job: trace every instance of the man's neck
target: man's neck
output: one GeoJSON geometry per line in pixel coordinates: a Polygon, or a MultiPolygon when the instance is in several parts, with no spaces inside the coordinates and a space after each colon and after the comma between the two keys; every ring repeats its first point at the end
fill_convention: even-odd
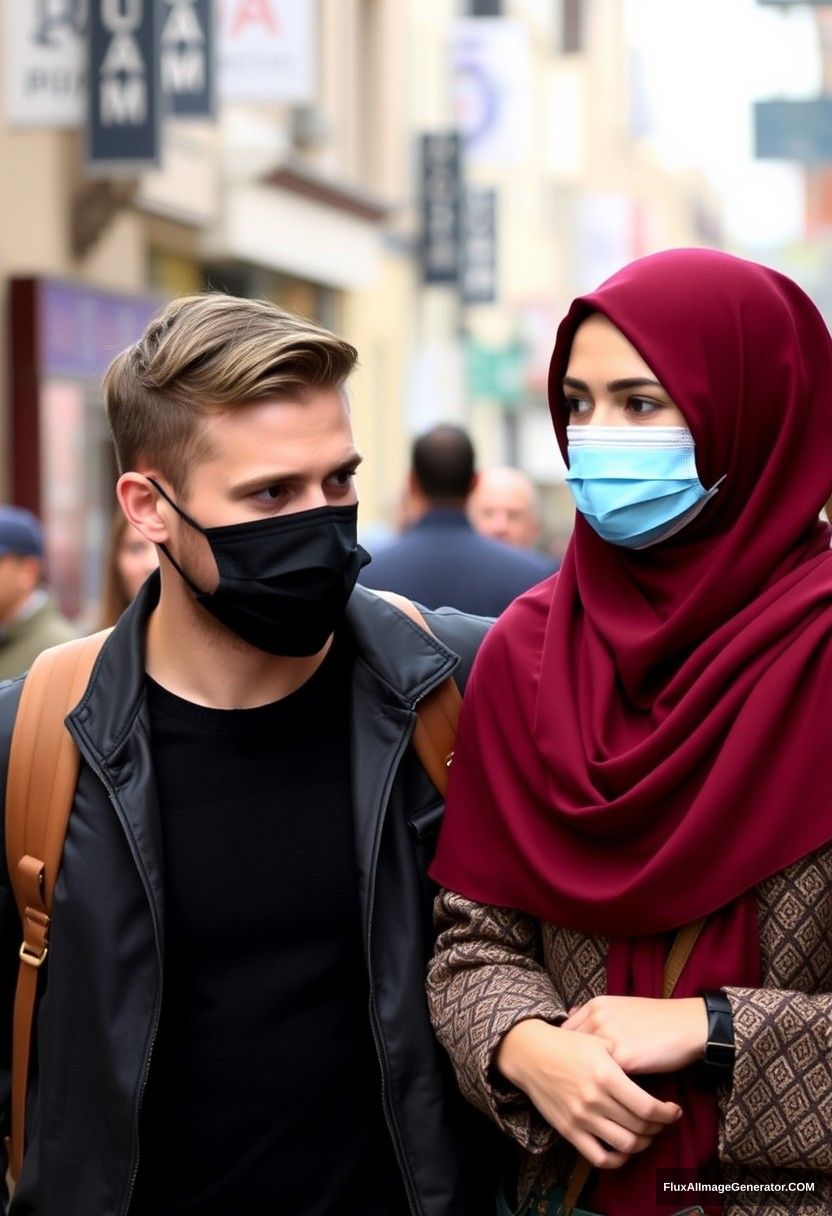
{"type": "Polygon", "coordinates": [[[173,694],[198,705],[220,709],[248,709],[280,700],[302,686],[317,670],[330,648],[331,637],[317,655],[301,658],[271,655],[244,642],[208,614],[195,601],[184,585],[166,585],[163,578],[160,600],[148,623],[146,658],[146,669],[151,678],[173,694]]]}

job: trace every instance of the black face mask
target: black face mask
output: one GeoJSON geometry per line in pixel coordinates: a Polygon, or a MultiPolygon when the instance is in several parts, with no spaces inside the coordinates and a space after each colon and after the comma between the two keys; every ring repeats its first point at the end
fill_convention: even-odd
{"type": "Polygon", "coordinates": [[[343,507],[327,507],[221,527],[203,528],[177,505],[153,478],[148,479],[187,523],[207,538],[221,578],[214,592],[205,592],[197,587],[164,546],[160,546],[202,606],[231,631],[260,650],[277,655],[297,657],[317,654],[341,619],[361,569],[372,559],[357,543],[357,504],[343,507]]]}

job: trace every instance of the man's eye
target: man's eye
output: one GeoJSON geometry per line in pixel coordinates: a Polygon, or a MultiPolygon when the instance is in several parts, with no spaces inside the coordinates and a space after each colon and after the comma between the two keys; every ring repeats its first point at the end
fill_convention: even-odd
{"type": "Polygon", "coordinates": [[[344,487],[348,486],[351,483],[355,476],[355,470],[341,471],[335,475],[334,480],[339,486],[344,487]]]}
{"type": "Polygon", "coordinates": [[[255,499],[262,502],[273,502],[284,493],[284,487],[278,484],[264,488],[254,494],[255,499]]]}

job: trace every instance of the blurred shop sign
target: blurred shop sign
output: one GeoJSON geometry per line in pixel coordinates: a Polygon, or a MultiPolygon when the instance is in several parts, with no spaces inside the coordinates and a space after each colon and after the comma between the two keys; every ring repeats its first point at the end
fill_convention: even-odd
{"type": "Polygon", "coordinates": [[[485,397],[507,405],[517,406],[523,394],[524,382],[524,352],[521,344],[517,342],[502,348],[489,347],[470,339],[467,345],[467,378],[469,395],[474,398],[485,397]]]}
{"type": "Polygon", "coordinates": [[[461,251],[460,283],[463,302],[469,304],[491,304],[497,299],[497,195],[496,189],[470,187],[465,191],[463,213],[463,235],[461,251]]]}
{"type": "Polygon", "coordinates": [[[89,81],[87,123],[88,167],[110,177],[135,175],[139,169],[157,164],[160,156],[160,102],[159,59],[157,48],[159,10],[154,0],[91,0],[89,38],[89,81]]]}
{"type": "Polygon", "coordinates": [[[161,83],[168,113],[185,118],[212,118],[215,110],[214,0],[163,0],[160,36],[161,83]]]}
{"type": "Polygon", "coordinates": [[[3,28],[5,95],[5,115],[8,123],[24,125],[78,126],[83,118],[85,79],[85,40],[88,22],[88,0],[3,0],[3,28]]]}
{"type": "Polygon", "coordinates": [[[466,161],[472,165],[502,167],[515,165],[524,158],[528,145],[531,104],[530,87],[531,72],[528,29],[519,21],[500,18],[463,18],[452,22],[450,41],[453,104],[455,124],[463,135],[466,161]]]}
{"type": "Polygon", "coordinates": [[[302,103],[314,100],[316,81],[317,8],[315,0],[223,0],[218,13],[219,88],[223,100],[274,103],[302,103]]]}
{"type": "Polygon", "coordinates": [[[832,98],[821,97],[811,100],[781,100],[763,101],[755,103],[755,154],[758,158],[791,160],[809,164],[832,162],[832,98]]]}
{"type": "Polygon", "coordinates": [[[423,281],[429,284],[457,284],[459,277],[462,197],[460,137],[456,132],[446,133],[427,133],[422,135],[421,225],[422,235],[421,241],[423,281]]]}
{"type": "Polygon", "coordinates": [[[39,280],[37,321],[38,365],[41,375],[98,380],[116,354],[138,339],[161,305],[159,299],[147,296],[123,296],[57,280],[39,280]]]}

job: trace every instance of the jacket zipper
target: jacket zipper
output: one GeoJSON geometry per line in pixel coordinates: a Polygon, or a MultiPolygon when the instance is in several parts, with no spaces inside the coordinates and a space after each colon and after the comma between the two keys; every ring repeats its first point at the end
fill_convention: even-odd
{"type": "MultiPolygon", "coordinates": [[[[372,960],[372,936],[376,874],[382,832],[391,790],[402,757],[412,737],[412,728],[401,740],[392,759],[384,787],[381,808],[373,846],[368,904],[366,945],[370,991],[369,996],[369,1009],[372,1033],[382,1081],[382,1107],[396,1157],[405,1186],[408,1203],[414,1216],[422,1216],[422,1209],[418,1200],[416,1188],[404,1153],[401,1134],[396,1121],[390,1096],[389,1072],[375,999],[372,960]]],[[[408,708],[415,709],[417,702],[412,702],[408,708]]]]}
{"type": "MultiPolygon", "coordinates": [[[[114,808],[127,838],[129,847],[147,895],[153,924],[160,978],[163,975],[163,963],[160,945],[161,931],[149,881],[129,827],[124,817],[114,789],[107,776],[85,747],[83,751],[84,759],[103,785],[114,808]]],[[[134,1126],[132,1171],[126,1199],[119,1212],[119,1216],[127,1216],[132,1199],[139,1168],[139,1124],[141,1107],[149,1076],[149,1066],[159,1027],[162,991],[162,979],[160,979],[153,1010],[151,1035],[143,1061],[141,1082],[137,1100],[134,1105],[134,1126]]]]}

